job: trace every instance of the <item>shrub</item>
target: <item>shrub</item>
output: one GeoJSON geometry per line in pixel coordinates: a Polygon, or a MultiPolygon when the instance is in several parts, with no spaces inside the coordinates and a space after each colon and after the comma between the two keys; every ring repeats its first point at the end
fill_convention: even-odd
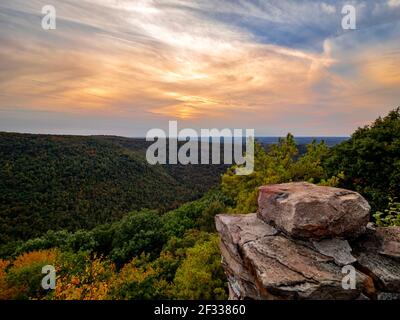
{"type": "Polygon", "coordinates": [[[185,259],[177,270],[174,282],[175,286],[174,290],[176,298],[181,299],[226,299],[226,279],[221,264],[221,258],[218,244],[219,240],[215,234],[209,241],[203,242],[195,245],[194,247],[187,250],[187,254],[185,259]]]}
{"type": "Polygon", "coordinates": [[[396,199],[390,197],[389,200],[388,208],[383,211],[385,212],[383,212],[378,211],[373,215],[376,220],[376,224],[379,226],[383,227],[392,226],[400,226],[400,202],[396,201],[396,199]]]}
{"type": "Polygon", "coordinates": [[[171,285],[164,279],[160,278],[158,269],[152,266],[147,256],[142,255],[140,258],[135,258],[123,266],[118,275],[113,278],[109,296],[112,299],[143,299],[147,300],[152,299],[163,299],[170,298],[170,292],[171,285]]]}
{"type": "Polygon", "coordinates": [[[8,293],[7,299],[23,299],[34,298],[39,299],[44,297],[48,292],[42,288],[41,281],[44,276],[42,273],[42,267],[46,265],[55,265],[57,254],[57,250],[44,250],[25,253],[17,257],[10,266],[6,275],[6,290],[8,293]]]}
{"type": "Polygon", "coordinates": [[[108,260],[95,256],[91,257],[87,252],[72,253],[62,253],[57,260],[57,274],[56,289],[48,297],[49,299],[66,300],[101,300],[107,298],[111,282],[115,274],[115,265],[108,260]]]}
{"type": "Polygon", "coordinates": [[[377,119],[372,125],[360,128],[353,133],[350,140],[344,142],[334,147],[332,155],[326,162],[326,167],[329,174],[336,175],[340,172],[344,172],[344,176],[339,186],[359,192],[371,203],[372,211],[382,211],[386,209],[388,204],[388,196],[394,197],[400,194],[400,107],[389,113],[386,117],[377,119]]]}
{"type": "Polygon", "coordinates": [[[161,251],[162,247],[166,241],[160,216],[155,211],[144,210],[143,211],[130,213],[120,221],[116,227],[113,243],[112,242],[113,249],[111,252],[111,258],[118,266],[122,266],[125,262],[129,261],[132,257],[140,255],[143,252],[147,252],[151,253],[155,256],[161,251]]]}

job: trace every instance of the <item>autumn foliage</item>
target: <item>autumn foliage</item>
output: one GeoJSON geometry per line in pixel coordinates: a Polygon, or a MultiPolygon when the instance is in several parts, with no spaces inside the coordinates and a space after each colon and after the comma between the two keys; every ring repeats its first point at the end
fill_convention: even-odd
{"type": "Polygon", "coordinates": [[[41,281],[44,275],[42,273],[42,267],[46,265],[54,265],[57,255],[57,251],[53,249],[48,250],[43,250],[25,253],[17,257],[12,261],[7,261],[1,260],[0,265],[0,297],[3,299],[39,299],[45,296],[48,293],[41,287],[41,281]]]}

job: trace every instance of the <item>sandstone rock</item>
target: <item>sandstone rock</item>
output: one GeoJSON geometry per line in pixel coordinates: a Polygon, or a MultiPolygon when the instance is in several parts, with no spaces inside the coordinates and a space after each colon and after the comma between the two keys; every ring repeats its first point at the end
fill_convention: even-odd
{"type": "Polygon", "coordinates": [[[370,231],[352,243],[353,250],[353,254],[356,258],[361,271],[373,278],[378,289],[384,292],[393,293],[400,293],[400,262],[396,259],[398,254],[397,250],[400,240],[396,241],[400,235],[400,227],[393,227],[381,228],[377,227],[375,232],[370,231]]]}
{"type": "Polygon", "coordinates": [[[262,291],[271,294],[276,298],[285,299],[354,299],[359,296],[362,290],[365,277],[357,272],[356,290],[343,290],[342,283],[343,275],[340,267],[334,264],[331,258],[320,254],[283,236],[273,236],[271,237],[265,237],[253,242],[249,242],[244,245],[243,250],[245,259],[255,274],[258,282],[262,291]]]}
{"type": "Polygon", "coordinates": [[[237,249],[237,245],[242,246],[244,243],[255,240],[261,237],[278,234],[278,232],[275,228],[261,221],[257,218],[256,214],[236,214],[232,215],[217,215],[216,220],[216,227],[222,238],[227,239],[230,246],[233,251],[237,249]]]}
{"type": "Polygon", "coordinates": [[[275,185],[271,185],[260,187],[258,202],[259,208],[257,213],[259,218],[272,225],[292,237],[310,239],[337,238],[353,238],[365,232],[369,217],[370,207],[368,203],[362,196],[355,192],[347,190],[322,186],[318,186],[308,183],[303,182],[299,183],[288,183],[275,185]]]}
{"type": "Polygon", "coordinates": [[[351,252],[352,250],[347,240],[337,239],[324,239],[320,241],[314,241],[313,244],[317,251],[323,254],[331,257],[335,260],[336,264],[343,266],[346,265],[351,264],[357,261],[354,256],[352,256],[351,252]]]}
{"type": "Polygon", "coordinates": [[[370,222],[368,222],[367,227],[368,231],[369,230],[375,231],[376,229],[376,227],[374,223],[370,222]]]}
{"type": "Polygon", "coordinates": [[[377,296],[377,300],[400,300],[400,295],[399,293],[395,293],[380,292],[377,296]]]}
{"type": "Polygon", "coordinates": [[[257,299],[356,299],[364,291],[368,291],[366,286],[373,281],[364,274],[357,272],[356,289],[345,290],[342,286],[342,268],[334,262],[334,258],[315,251],[311,243],[307,245],[301,241],[294,240],[281,233],[277,233],[275,229],[257,218],[256,213],[246,215],[216,215],[216,222],[217,229],[221,237],[221,250],[223,258],[223,265],[230,284],[230,299],[244,299],[248,298],[257,299]]]}
{"type": "Polygon", "coordinates": [[[360,294],[360,296],[355,300],[370,300],[366,295],[362,294],[360,294]]]}
{"type": "Polygon", "coordinates": [[[341,189],[321,187],[306,183],[291,183],[262,187],[260,191],[258,213],[242,215],[216,215],[216,226],[221,238],[220,245],[223,265],[229,284],[230,299],[352,299],[365,300],[369,299],[388,300],[400,298],[400,227],[380,228],[368,222],[369,206],[359,194],[341,189]],[[347,290],[345,285],[353,273],[355,276],[355,287],[347,290]]]}
{"type": "Polygon", "coordinates": [[[277,234],[277,230],[261,221],[257,218],[256,214],[249,214],[247,215],[218,215],[216,218],[216,227],[224,241],[221,241],[220,246],[222,257],[222,264],[227,275],[229,284],[230,299],[237,299],[248,298],[255,299],[261,299],[259,291],[255,285],[255,280],[246,267],[239,250],[247,242],[256,240],[260,237],[277,234]]]}
{"type": "Polygon", "coordinates": [[[379,253],[389,257],[399,259],[400,257],[400,227],[390,227],[386,228],[377,228],[376,236],[380,239],[380,249],[379,253]]]}

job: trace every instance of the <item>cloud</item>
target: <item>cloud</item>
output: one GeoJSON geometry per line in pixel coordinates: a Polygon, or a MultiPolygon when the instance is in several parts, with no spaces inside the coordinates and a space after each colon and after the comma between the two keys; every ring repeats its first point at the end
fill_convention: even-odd
{"type": "MultiPolygon", "coordinates": [[[[70,121],[56,121],[68,131],[68,122],[76,133],[76,123],[84,125],[84,121],[72,120],[91,117],[108,119],[97,123],[108,133],[129,135],[125,123],[129,121],[145,135],[144,128],[162,124],[168,120],[176,118],[193,127],[207,127],[211,125],[221,127],[255,127],[259,133],[280,134],[290,130],[299,134],[348,134],[358,125],[395,106],[398,100],[399,71],[398,16],[398,11],[381,8],[374,13],[369,9],[374,8],[372,2],[360,8],[357,32],[345,32],[340,29],[340,16],[336,16],[332,2],[300,1],[206,1],[197,2],[181,0],[144,1],[84,0],[53,1],[57,11],[57,30],[43,31],[40,26],[41,8],[47,1],[36,0],[28,1],[17,0],[0,5],[1,49],[0,56],[0,110],[9,110],[4,115],[19,129],[25,114],[23,123],[29,126],[33,114],[51,115],[52,122],[57,116],[70,121]],[[13,109],[19,116],[12,116],[13,109]]],[[[87,132],[94,132],[91,124],[87,132]]]]}
{"type": "Polygon", "coordinates": [[[336,13],[336,9],[333,5],[325,4],[327,3],[322,3],[321,6],[322,11],[326,12],[324,13],[332,14],[336,13]]]}
{"type": "Polygon", "coordinates": [[[400,0],[389,0],[388,3],[389,7],[396,7],[400,6],[400,0]]]}

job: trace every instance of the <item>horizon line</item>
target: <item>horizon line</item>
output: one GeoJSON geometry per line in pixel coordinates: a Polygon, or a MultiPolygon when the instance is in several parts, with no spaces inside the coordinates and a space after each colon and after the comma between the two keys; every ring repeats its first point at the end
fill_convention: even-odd
{"type": "MultiPolygon", "coordinates": [[[[3,133],[10,134],[30,135],[45,136],[51,136],[84,137],[115,137],[133,139],[146,139],[146,136],[127,136],[111,134],[81,134],[59,133],[36,133],[28,132],[6,131],[0,131],[0,134],[5,134],[3,133]]],[[[291,134],[296,138],[350,138],[350,135],[342,135],[344,136],[338,135],[297,135],[291,134]]],[[[192,136],[189,138],[214,138],[212,137],[219,138],[217,137],[224,138],[230,138],[228,137],[236,138],[240,138],[240,136],[192,136]]],[[[282,138],[286,137],[286,135],[256,135],[255,138],[282,138]]],[[[167,136],[167,138],[177,138],[177,136],[167,136]]]]}

